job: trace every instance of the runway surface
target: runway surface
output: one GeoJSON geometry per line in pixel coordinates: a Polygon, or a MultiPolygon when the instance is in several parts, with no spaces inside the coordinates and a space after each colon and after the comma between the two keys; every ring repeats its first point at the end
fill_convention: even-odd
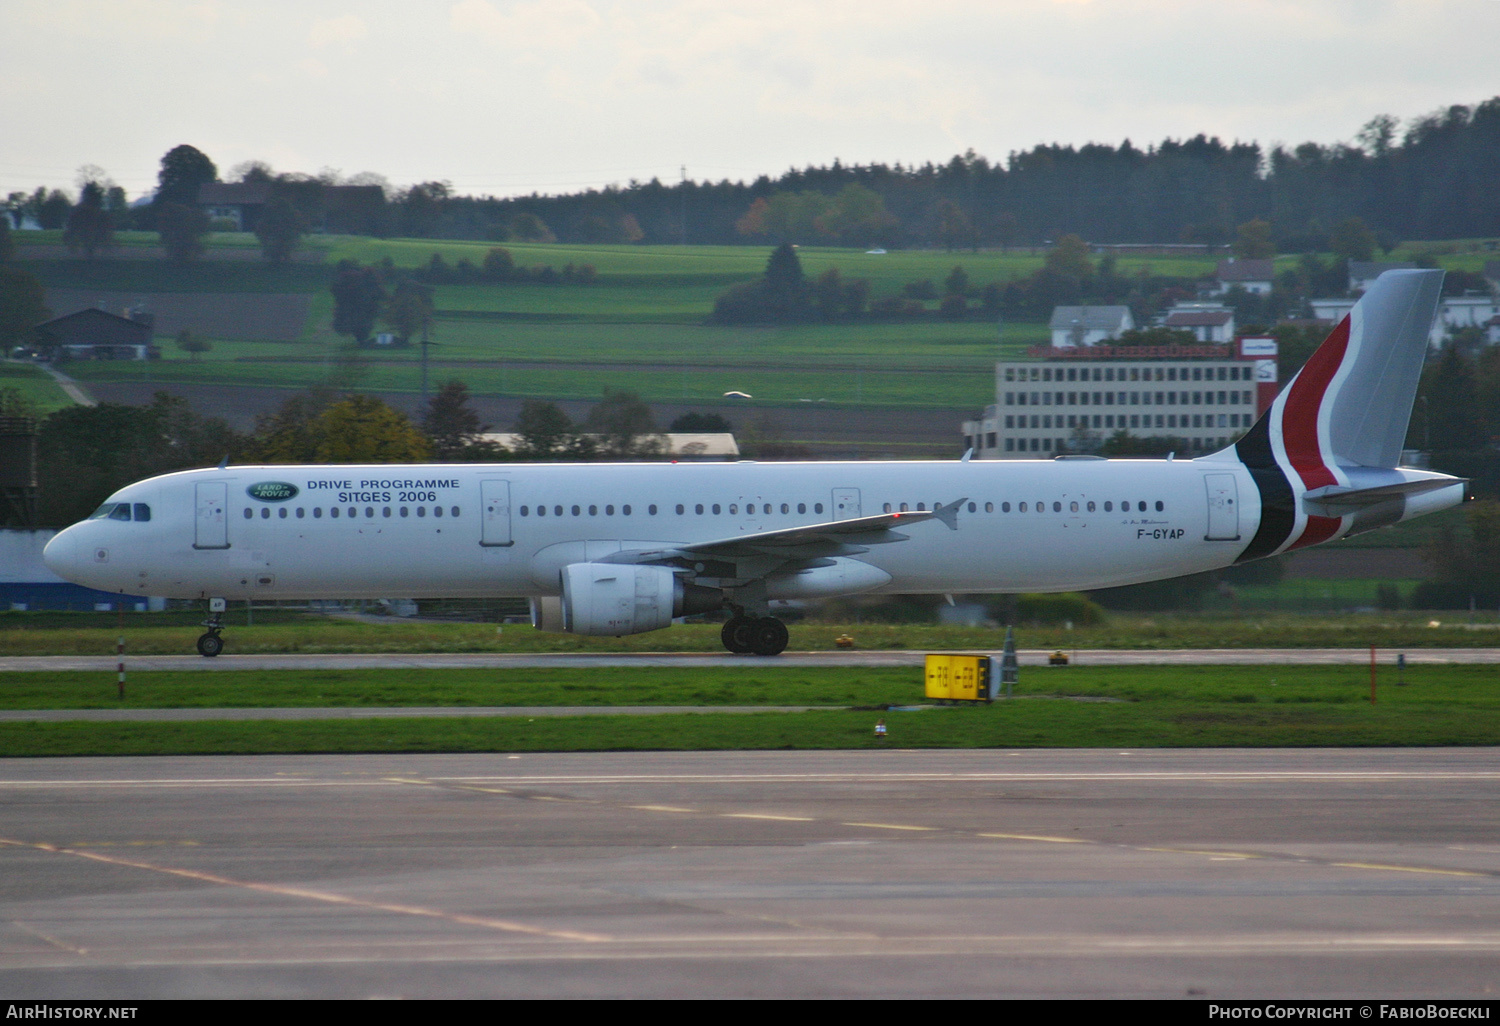
{"type": "Polygon", "coordinates": [[[0,991],[29,998],[572,996],[1492,997],[1500,987],[1500,749],[676,753],[53,759],[0,761],[0,991]]]}
{"type": "MultiPolygon", "coordinates": [[[[825,651],[821,652],[788,652],[774,658],[713,653],[509,653],[235,654],[209,658],[193,655],[126,656],[128,669],[159,671],[189,670],[348,669],[420,668],[425,669],[501,669],[651,667],[703,668],[746,667],[917,667],[923,664],[926,651],[825,651]]],[[[1067,650],[1074,664],[1097,666],[1163,665],[1367,665],[1370,657],[1369,647],[1359,648],[1277,649],[1067,650]]],[[[1393,666],[1399,654],[1404,654],[1408,664],[1500,664],[1500,648],[1415,648],[1377,650],[1380,663],[1393,666]]],[[[117,656],[14,656],[0,657],[0,672],[115,671],[117,656]]],[[[1053,650],[1020,650],[1020,665],[1045,665],[1053,650]]]]}

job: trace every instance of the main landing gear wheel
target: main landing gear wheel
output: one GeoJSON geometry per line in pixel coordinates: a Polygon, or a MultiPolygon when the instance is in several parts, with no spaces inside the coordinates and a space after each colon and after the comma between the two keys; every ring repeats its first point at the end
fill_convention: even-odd
{"type": "Polygon", "coordinates": [[[200,636],[197,640],[196,646],[199,654],[205,657],[216,657],[223,651],[224,643],[218,632],[210,631],[200,636]]]}
{"type": "Polygon", "coordinates": [[[773,617],[756,618],[737,616],[726,622],[721,632],[721,639],[726,649],[732,653],[768,656],[778,655],[785,650],[789,641],[789,631],[781,621],[773,617]]]}
{"type": "Polygon", "coordinates": [[[754,650],[752,632],[758,621],[751,617],[735,616],[726,622],[721,631],[721,641],[728,651],[735,654],[751,654],[754,650]]]}

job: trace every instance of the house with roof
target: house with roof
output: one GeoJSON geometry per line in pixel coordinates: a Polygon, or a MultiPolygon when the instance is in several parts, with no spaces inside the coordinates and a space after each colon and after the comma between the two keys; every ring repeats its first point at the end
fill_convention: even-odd
{"type": "Polygon", "coordinates": [[[1500,261],[1489,261],[1485,263],[1482,272],[1483,276],[1487,281],[1492,291],[1500,295],[1500,261]]]}
{"type": "Polygon", "coordinates": [[[1351,293],[1366,291],[1383,272],[1391,270],[1417,269],[1418,265],[1410,262],[1380,262],[1350,261],[1348,267],[1349,283],[1348,288],[1351,293]]]}
{"type": "Polygon", "coordinates": [[[1478,328],[1488,333],[1492,322],[1500,315],[1500,301],[1483,292],[1469,292],[1464,295],[1444,297],[1441,302],[1429,336],[1430,344],[1439,345],[1452,333],[1463,328],[1478,328]]]}
{"type": "Polygon", "coordinates": [[[1235,287],[1240,287],[1246,292],[1257,295],[1269,295],[1274,285],[1274,261],[1270,259],[1237,259],[1232,257],[1219,262],[1216,273],[1217,283],[1211,294],[1222,295],[1235,287]]]}
{"type": "Polygon", "coordinates": [[[93,308],[87,308],[40,324],[34,329],[39,351],[51,360],[145,360],[160,358],[160,350],[153,343],[154,327],[152,315],[136,312],[124,317],[93,308]]]}
{"type": "Polygon", "coordinates": [[[1173,306],[1167,313],[1163,321],[1164,326],[1172,329],[1191,331],[1199,342],[1225,344],[1233,341],[1235,328],[1234,310],[1217,303],[1193,302],[1182,302],[1173,306]]]}
{"type": "Polygon", "coordinates": [[[198,205],[211,220],[225,220],[233,223],[236,231],[253,231],[263,210],[271,197],[270,183],[257,182],[223,183],[215,182],[199,185],[198,205]]]}
{"type": "Polygon", "coordinates": [[[1067,348],[1086,347],[1117,338],[1124,332],[1136,327],[1128,306],[1056,306],[1050,322],[1051,344],[1053,348],[1067,348]]]}

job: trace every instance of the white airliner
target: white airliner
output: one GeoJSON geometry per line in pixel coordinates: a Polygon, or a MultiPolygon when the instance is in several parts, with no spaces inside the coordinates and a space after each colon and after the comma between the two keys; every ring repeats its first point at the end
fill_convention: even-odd
{"type": "MultiPolygon", "coordinates": [[[[788,629],[768,613],[770,601],[867,593],[1009,593],[1097,589],[1192,574],[1357,533],[1459,504],[1466,488],[1460,478],[1397,467],[1442,280],[1442,271],[1416,270],[1384,273],[1245,436],[1222,451],[1195,460],[1116,460],[1069,456],[1047,461],[406,465],[223,467],[166,474],[122,488],[90,518],[59,533],[45,549],[46,564],[66,580],[120,594],[217,600],[403,597],[528,597],[536,628],[586,635],[620,636],[665,628],[677,617],[727,609],[722,641],[731,652],[775,655],[787,647],[788,629]]],[[[197,645],[202,655],[217,655],[223,645],[216,613],[197,645]]]]}

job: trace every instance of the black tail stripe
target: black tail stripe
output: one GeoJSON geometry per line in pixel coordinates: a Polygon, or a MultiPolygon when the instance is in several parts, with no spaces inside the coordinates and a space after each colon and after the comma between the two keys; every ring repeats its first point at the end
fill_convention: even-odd
{"type": "Polygon", "coordinates": [[[1250,471],[1261,497],[1261,511],[1258,529],[1248,546],[1236,559],[1237,563],[1259,558],[1273,553],[1287,541],[1295,525],[1295,502],[1293,490],[1284,472],[1275,460],[1269,437],[1270,410],[1236,443],[1235,449],[1240,459],[1250,471]]]}

